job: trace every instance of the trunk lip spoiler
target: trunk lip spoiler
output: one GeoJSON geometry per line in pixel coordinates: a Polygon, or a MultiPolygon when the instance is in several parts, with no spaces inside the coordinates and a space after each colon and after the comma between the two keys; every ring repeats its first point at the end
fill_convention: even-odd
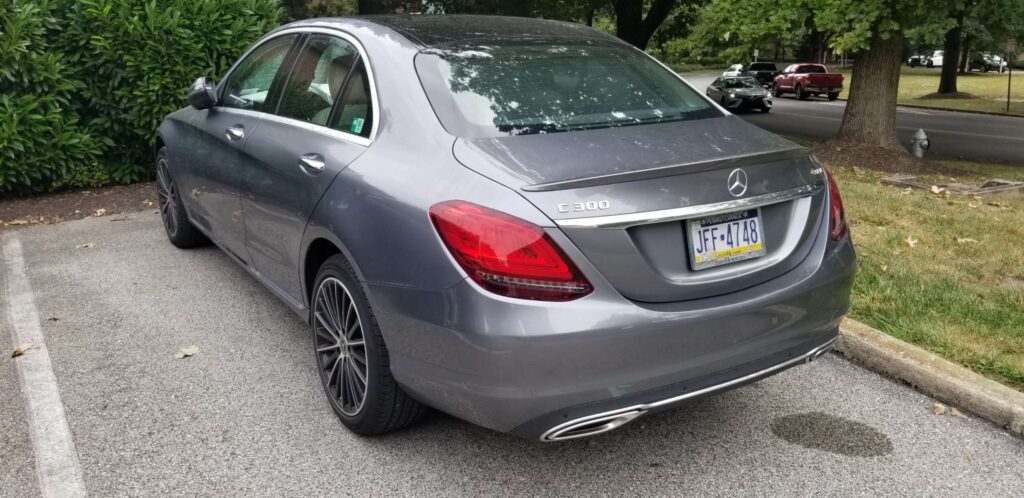
{"type": "Polygon", "coordinates": [[[523,186],[521,190],[528,192],[544,192],[586,187],[590,187],[618,183],[659,178],[678,174],[685,170],[689,172],[695,172],[718,168],[737,167],[759,163],[806,157],[811,155],[806,147],[794,147],[778,150],[774,150],[728,156],[625,172],[607,174],[584,178],[564,180],[523,186]]]}
{"type": "Polygon", "coordinates": [[[821,181],[785,190],[762,195],[708,204],[634,213],[602,216],[553,220],[560,228],[584,228],[623,229],[639,225],[678,221],[695,217],[705,216],[768,205],[809,196],[823,190],[826,185],[822,177],[821,181]]]}

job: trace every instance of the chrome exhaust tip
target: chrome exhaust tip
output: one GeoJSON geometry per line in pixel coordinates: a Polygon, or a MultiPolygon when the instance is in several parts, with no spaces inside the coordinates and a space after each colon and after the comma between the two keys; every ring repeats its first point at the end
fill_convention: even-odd
{"type": "Polygon", "coordinates": [[[826,344],[821,346],[815,350],[811,351],[806,357],[805,363],[809,363],[821,357],[831,351],[837,341],[833,340],[826,344]]]}
{"type": "Polygon", "coordinates": [[[585,417],[561,424],[544,433],[539,440],[546,442],[562,441],[593,436],[616,429],[645,413],[643,410],[633,409],[631,410],[609,414],[601,414],[585,417]]]}

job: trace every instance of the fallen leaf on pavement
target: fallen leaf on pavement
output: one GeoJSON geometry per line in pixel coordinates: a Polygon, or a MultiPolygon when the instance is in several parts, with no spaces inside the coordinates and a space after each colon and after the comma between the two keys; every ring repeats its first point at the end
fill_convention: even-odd
{"type": "Polygon", "coordinates": [[[932,410],[935,415],[944,415],[946,412],[946,406],[940,403],[935,403],[932,410]]]}
{"type": "Polygon", "coordinates": [[[91,248],[95,247],[95,243],[91,242],[87,242],[89,243],[84,243],[77,246],[78,249],[84,249],[91,248]]]}
{"type": "Polygon", "coordinates": [[[193,345],[179,349],[177,353],[175,354],[175,358],[181,359],[193,356],[199,352],[199,348],[193,345]]]}
{"type": "Polygon", "coordinates": [[[11,226],[18,225],[23,225],[31,223],[27,220],[23,219],[15,219],[8,222],[6,223],[9,225],[13,225],[11,226]]]}
{"type": "Polygon", "coordinates": [[[956,240],[959,244],[975,243],[979,243],[976,239],[970,238],[963,238],[957,237],[956,240]]]}
{"type": "Polygon", "coordinates": [[[95,209],[94,216],[98,217],[102,216],[106,214],[106,209],[104,208],[100,208],[96,210],[95,209]]]}
{"type": "Polygon", "coordinates": [[[147,206],[148,207],[153,205],[153,202],[149,200],[146,200],[142,201],[143,205],[147,206]]]}
{"type": "Polygon", "coordinates": [[[29,351],[37,348],[38,350],[39,346],[31,343],[25,343],[15,348],[11,354],[11,358],[15,358],[23,355],[29,351]]]}
{"type": "Polygon", "coordinates": [[[913,248],[914,247],[919,243],[918,239],[914,239],[912,236],[908,236],[905,240],[909,247],[913,248]]]}
{"type": "Polygon", "coordinates": [[[957,409],[955,408],[951,408],[950,411],[950,415],[956,417],[963,418],[967,418],[964,414],[957,409]]]}

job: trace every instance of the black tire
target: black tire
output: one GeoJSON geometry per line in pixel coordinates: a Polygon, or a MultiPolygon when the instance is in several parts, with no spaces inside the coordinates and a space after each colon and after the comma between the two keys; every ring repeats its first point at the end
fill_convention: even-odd
{"type": "Polygon", "coordinates": [[[934,68],[934,63],[930,60],[926,63],[926,67],[929,68],[934,68]]]}
{"type": "Polygon", "coordinates": [[[769,113],[771,110],[771,108],[766,106],[762,106],[759,110],[763,113],[769,113]]]}
{"type": "Polygon", "coordinates": [[[828,100],[830,101],[834,101],[838,99],[840,94],[838,93],[829,93],[828,96],[828,100]]]}
{"type": "Polygon", "coordinates": [[[795,98],[799,100],[806,100],[808,99],[808,95],[803,91],[802,87],[799,84],[795,86],[795,98]]]}
{"type": "MultiPolygon", "coordinates": [[[[346,427],[354,433],[365,436],[377,435],[402,429],[420,420],[429,409],[411,397],[398,385],[391,374],[389,355],[384,339],[363,288],[359,283],[349,262],[342,255],[335,255],[323,263],[318,272],[311,301],[311,326],[317,370],[329,404],[346,427]],[[327,363],[333,363],[335,369],[340,364],[344,374],[346,360],[353,375],[358,367],[359,346],[337,346],[338,355],[334,355],[332,350],[325,351],[331,342],[330,324],[324,303],[330,298],[333,289],[335,299],[339,299],[338,283],[350,298],[356,312],[355,321],[359,325],[365,371],[363,397],[356,408],[350,401],[347,405],[343,391],[350,386],[348,393],[358,392],[355,384],[342,386],[343,379],[340,375],[332,385],[327,363]],[[347,351],[343,356],[342,349],[347,351]]],[[[349,315],[345,315],[340,321],[350,323],[349,315]]],[[[355,326],[344,325],[347,331],[355,326]]]]}
{"type": "Polygon", "coordinates": [[[156,157],[157,191],[158,206],[164,228],[171,243],[178,248],[185,249],[208,244],[209,240],[189,221],[180,197],[180,192],[171,172],[170,166],[167,156],[167,147],[160,147],[156,157]]]}
{"type": "Polygon", "coordinates": [[[771,88],[773,97],[780,97],[782,96],[782,92],[779,88],[778,86],[773,83],[771,88]]]}

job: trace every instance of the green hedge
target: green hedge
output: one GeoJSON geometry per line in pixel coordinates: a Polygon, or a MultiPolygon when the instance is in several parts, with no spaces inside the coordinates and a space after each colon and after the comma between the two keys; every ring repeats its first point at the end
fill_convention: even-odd
{"type": "Polygon", "coordinates": [[[0,136],[0,193],[26,193],[68,186],[134,181],[151,177],[153,132],[164,116],[184,105],[187,87],[196,76],[220,76],[249,44],[277,25],[281,10],[277,0],[0,0],[3,19],[0,30],[0,136]]]}

